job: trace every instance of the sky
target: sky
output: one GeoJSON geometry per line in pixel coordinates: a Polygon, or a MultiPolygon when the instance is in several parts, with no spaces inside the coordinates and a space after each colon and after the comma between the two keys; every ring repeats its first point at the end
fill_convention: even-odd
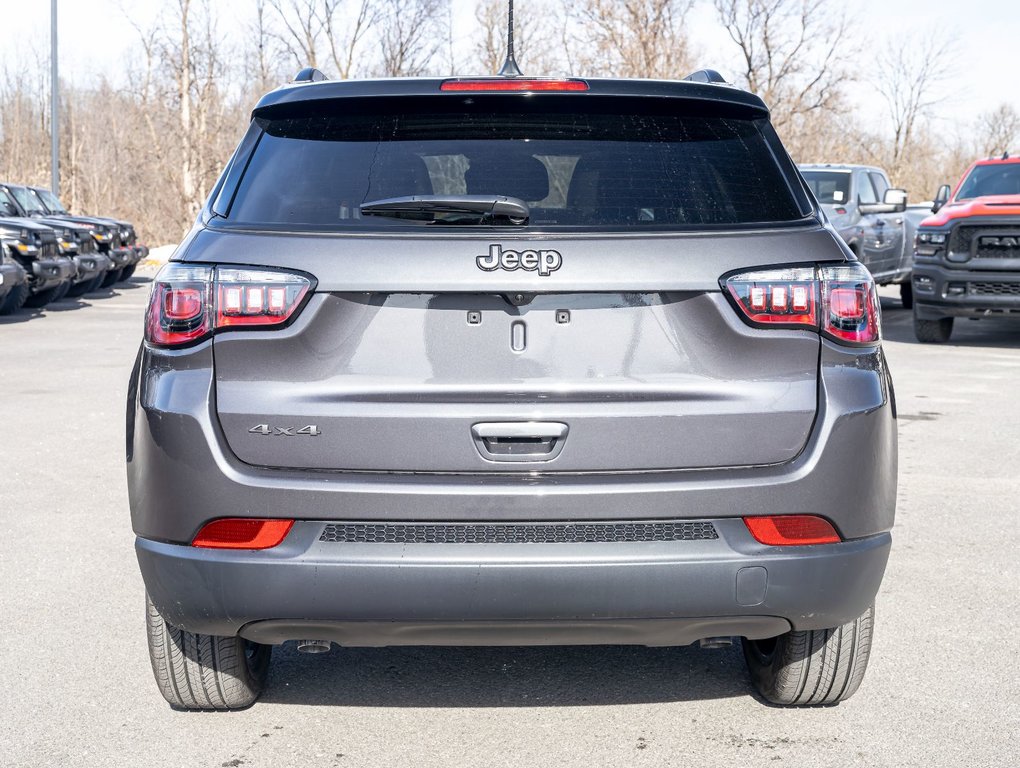
{"type": "MultiPolygon", "coordinates": [[[[846,0],[843,5],[852,21],[876,47],[855,56],[854,67],[861,81],[866,81],[882,37],[909,34],[925,34],[956,37],[956,50],[947,65],[951,78],[946,87],[947,96],[939,118],[950,131],[969,124],[975,116],[1008,101],[1020,112],[1020,83],[1015,62],[1020,41],[1020,18],[1016,0],[971,0],[964,6],[956,0],[846,0]]],[[[82,86],[104,73],[116,83],[125,58],[136,49],[137,33],[127,18],[130,14],[144,28],[157,13],[165,0],[59,0],[58,25],[61,77],[82,86]]],[[[0,65],[12,66],[12,52],[16,52],[16,68],[42,78],[48,65],[49,0],[0,0],[0,65]],[[46,47],[35,55],[28,55],[31,41],[46,47]]],[[[731,79],[739,64],[734,46],[723,29],[716,23],[709,4],[703,3],[690,21],[690,33],[701,54],[701,66],[715,68],[731,79]]],[[[455,44],[462,51],[469,51],[474,0],[452,0],[455,44]]],[[[863,119],[879,127],[883,106],[867,82],[858,82],[849,89],[863,119]]],[[[243,10],[251,0],[213,0],[226,19],[231,9],[243,10]]],[[[528,12],[528,0],[517,0],[517,15],[528,12]]]]}

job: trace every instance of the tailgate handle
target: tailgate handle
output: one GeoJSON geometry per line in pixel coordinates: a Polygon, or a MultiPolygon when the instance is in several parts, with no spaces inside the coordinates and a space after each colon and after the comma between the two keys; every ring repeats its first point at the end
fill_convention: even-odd
{"type": "Polygon", "coordinates": [[[476,446],[483,458],[493,461],[549,461],[556,457],[562,449],[569,428],[565,423],[551,422],[491,422],[472,425],[472,433],[476,446]]]}

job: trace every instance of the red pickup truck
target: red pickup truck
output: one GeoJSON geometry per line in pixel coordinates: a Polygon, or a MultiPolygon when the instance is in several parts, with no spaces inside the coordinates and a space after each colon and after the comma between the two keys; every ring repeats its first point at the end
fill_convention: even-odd
{"type": "Polygon", "coordinates": [[[953,191],[945,184],[936,196],[932,214],[919,225],[914,243],[913,293],[914,330],[918,340],[927,343],[945,343],[950,339],[955,317],[1013,316],[1020,319],[1020,158],[1007,155],[997,158],[977,161],[967,171],[953,191]]]}

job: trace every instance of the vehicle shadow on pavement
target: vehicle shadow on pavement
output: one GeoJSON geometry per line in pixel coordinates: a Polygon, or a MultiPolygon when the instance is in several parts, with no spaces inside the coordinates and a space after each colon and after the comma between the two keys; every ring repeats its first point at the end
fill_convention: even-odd
{"type": "Polygon", "coordinates": [[[597,706],[754,697],[739,645],[711,650],[697,647],[651,648],[630,646],[337,648],[317,656],[297,653],[294,642],[275,648],[268,682],[260,701],[270,703],[333,706],[450,708],[473,707],[520,707],[597,706]]]}
{"type": "Polygon", "coordinates": [[[22,323],[42,317],[47,314],[82,310],[92,306],[94,301],[102,301],[139,289],[148,289],[152,278],[138,276],[119,283],[112,287],[99,289],[79,297],[65,298],[38,308],[24,307],[12,315],[0,316],[0,326],[22,323]]]}
{"type": "MultiPolygon", "coordinates": [[[[923,345],[932,349],[962,347],[989,348],[1005,348],[1020,349],[1020,319],[983,318],[976,321],[963,318],[959,318],[955,321],[953,333],[949,342],[945,344],[923,345]]],[[[914,334],[912,312],[903,308],[899,299],[881,296],[883,337],[885,341],[920,345],[914,334]]]]}

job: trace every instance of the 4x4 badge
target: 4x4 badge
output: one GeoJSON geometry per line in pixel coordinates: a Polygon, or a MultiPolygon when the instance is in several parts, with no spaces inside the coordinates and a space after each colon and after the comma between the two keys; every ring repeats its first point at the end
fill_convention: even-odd
{"type": "Polygon", "coordinates": [[[504,250],[500,244],[491,244],[487,255],[481,255],[476,258],[477,267],[485,271],[494,271],[498,269],[509,271],[520,269],[527,271],[537,271],[540,276],[548,276],[562,266],[562,256],[557,250],[526,250],[522,251],[504,250]]]}
{"type": "Polygon", "coordinates": [[[249,433],[258,434],[266,436],[318,436],[322,434],[321,430],[315,425],[308,425],[302,428],[290,427],[273,427],[267,424],[259,424],[248,430],[249,433]]]}

